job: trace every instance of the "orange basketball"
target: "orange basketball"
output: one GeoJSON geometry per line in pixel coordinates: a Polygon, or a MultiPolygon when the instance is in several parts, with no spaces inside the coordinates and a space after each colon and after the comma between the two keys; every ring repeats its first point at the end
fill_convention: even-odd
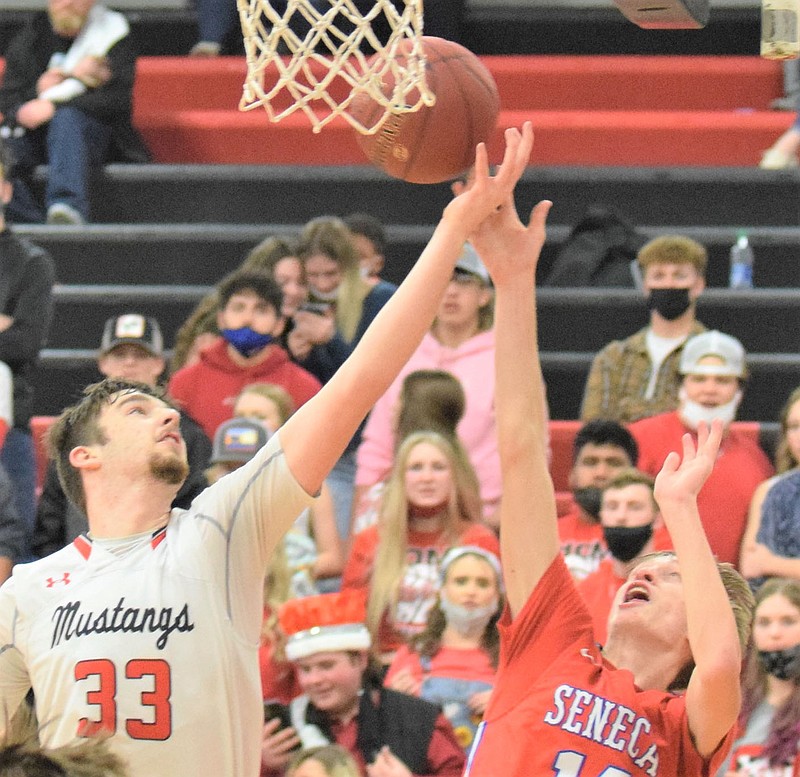
{"type": "MultiPolygon", "coordinates": [[[[426,60],[426,82],[437,99],[433,106],[423,106],[418,112],[390,115],[378,132],[372,135],[358,134],[358,143],[371,163],[396,178],[415,183],[437,183],[456,178],[473,164],[476,144],[488,141],[495,127],[500,107],[498,90],[491,73],[473,53],[457,43],[436,37],[422,37],[426,60]]],[[[385,110],[365,93],[354,98],[349,112],[367,127],[374,126],[385,110]]],[[[386,83],[383,88],[386,94],[390,93],[393,83],[386,83]]],[[[399,58],[405,56],[401,48],[399,58]]]]}

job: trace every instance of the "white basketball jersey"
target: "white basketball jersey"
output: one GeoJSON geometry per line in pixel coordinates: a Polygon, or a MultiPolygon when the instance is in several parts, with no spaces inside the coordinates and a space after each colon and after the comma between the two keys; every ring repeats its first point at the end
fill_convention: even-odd
{"type": "Polygon", "coordinates": [[[263,528],[273,520],[287,526],[312,501],[290,474],[276,434],[251,462],[200,494],[189,511],[173,510],[167,527],[118,554],[82,535],[64,549],[40,561],[16,567],[12,578],[0,590],[0,699],[8,710],[15,709],[32,686],[43,745],[56,746],[103,731],[112,732],[111,747],[129,763],[132,777],[229,777],[254,777],[259,773],[262,713],[257,653],[263,608],[263,579],[270,552],[263,528]]]}

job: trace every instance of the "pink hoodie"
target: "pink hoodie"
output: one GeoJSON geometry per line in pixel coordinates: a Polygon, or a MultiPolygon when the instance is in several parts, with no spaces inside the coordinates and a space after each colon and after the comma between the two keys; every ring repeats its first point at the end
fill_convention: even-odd
{"type": "Polygon", "coordinates": [[[457,348],[445,347],[429,332],[388,390],[376,403],[368,419],[357,455],[356,485],[371,485],[386,478],[392,466],[394,455],[394,436],[393,421],[395,408],[405,376],[419,369],[440,369],[452,373],[462,384],[466,398],[465,413],[457,429],[459,437],[464,445],[479,480],[484,507],[492,511],[501,494],[501,483],[495,422],[494,400],[495,390],[494,361],[495,343],[494,332],[490,330],[475,335],[457,348]]]}

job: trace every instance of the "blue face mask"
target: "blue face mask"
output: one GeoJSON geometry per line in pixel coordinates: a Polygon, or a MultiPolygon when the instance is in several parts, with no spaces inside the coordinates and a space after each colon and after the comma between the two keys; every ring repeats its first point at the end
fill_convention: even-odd
{"type": "Polygon", "coordinates": [[[238,329],[222,329],[221,334],[227,342],[231,345],[243,356],[247,358],[259,352],[272,343],[274,339],[272,335],[259,333],[248,327],[242,327],[238,329]]]}

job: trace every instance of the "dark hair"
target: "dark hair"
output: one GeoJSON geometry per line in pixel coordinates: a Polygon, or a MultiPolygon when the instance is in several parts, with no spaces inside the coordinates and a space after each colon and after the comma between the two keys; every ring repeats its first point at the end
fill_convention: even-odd
{"type": "Polygon", "coordinates": [[[85,495],[80,473],[69,461],[71,451],[78,446],[106,443],[108,439],[99,425],[99,418],[103,407],[113,404],[120,393],[139,393],[158,398],[170,405],[161,389],[133,381],[109,379],[87,386],[80,401],[64,410],[49,430],[48,441],[50,456],[55,462],[60,481],[65,494],[78,507],[85,512],[86,508],[85,495]]]}
{"type": "Polygon", "coordinates": [[[354,213],[344,218],[344,223],[352,233],[362,235],[372,242],[378,254],[383,255],[385,254],[387,242],[386,231],[381,221],[373,216],[362,213],[354,213]]]}
{"type": "Polygon", "coordinates": [[[451,438],[456,436],[456,428],[465,411],[465,395],[461,383],[453,374],[443,370],[418,370],[408,374],[403,381],[400,394],[395,438],[397,447],[410,433],[429,430],[451,438]]]}
{"type": "Polygon", "coordinates": [[[583,425],[574,438],[573,447],[573,463],[577,460],[582,448],[589,443],[599,446],[606,445],[611,445],[621,448],[627,454],[632,465],[636,464],[638,460],[638,446],[633,436],[628,429],[616,421],[605,419],[595,419],[583,425]]]}
{"type": "Polygon", "coordinates": [[[282,292],[280,287],[268,272],[260,270],[236,270],[221,280],[217,287],[219,310],[224,309],[232,296],[250,290],[272,307],[279,316],[282,306],[282,292]]]}

